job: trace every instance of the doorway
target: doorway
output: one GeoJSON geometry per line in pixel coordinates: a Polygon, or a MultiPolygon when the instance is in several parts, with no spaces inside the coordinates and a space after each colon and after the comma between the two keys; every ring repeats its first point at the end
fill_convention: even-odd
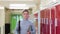
{"type": "Polygon", "coordinates": [[[16,27],[16,25],[20,19],[20,22],[23,18],[22,15],[18,14],[11,14],[11,16],[10,23],[11,21],[10,26],[11,26],[10,29],[12,34],[15,29],[16,27]]]}

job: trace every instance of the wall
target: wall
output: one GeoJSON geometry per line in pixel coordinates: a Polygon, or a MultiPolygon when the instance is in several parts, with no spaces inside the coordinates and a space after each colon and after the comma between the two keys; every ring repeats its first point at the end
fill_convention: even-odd
{"type": "Polygon", "coordinates": [[[1,30],[1,34],[3,34],[4,30],[3,32],[4,29],[2,28],[4,28],[5,20],[5,15],[4,8],[0,8],[0,24],[1,30]]]}
{"type": "Polygon", "coordinates": [[[11,14],[21,14],[22,10],[15,10],[9,9],[7,10],[6,8],[5,13],[5,23],[10,23],[10,20],[11,14]]]}
{"type": "Polygon", "coordinates": [[[10,14],[11,12],[9,10],[5,9],[5,23],[10,23],[10,14]]]}

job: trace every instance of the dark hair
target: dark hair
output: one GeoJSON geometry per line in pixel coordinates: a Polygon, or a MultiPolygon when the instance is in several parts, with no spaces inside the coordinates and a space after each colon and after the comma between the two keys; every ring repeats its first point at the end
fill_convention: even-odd
{"type": "Polygon", "coordinates": [[[29,13],[29,11],[27,9],[22,12],[22,13],[26,12],[29,13]]]}

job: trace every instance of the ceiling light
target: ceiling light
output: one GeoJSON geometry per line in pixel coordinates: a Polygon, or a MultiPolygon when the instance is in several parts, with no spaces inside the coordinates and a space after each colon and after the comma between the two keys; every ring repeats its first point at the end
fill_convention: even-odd
{"type": "Polygon", "coordinates": [[[56,0],[52,0],[54,2],[58,2],[56,0]]]}
{"type": "Polygon", "coordinates": [[[8,6],[26,6],[26,4],[11,4],[8,6]]]}
{"type": "Polygon", "coordinates": [[[29,9],[29,7],[25,4],[10,4],[9,7],[9,9],[29,9]]]}

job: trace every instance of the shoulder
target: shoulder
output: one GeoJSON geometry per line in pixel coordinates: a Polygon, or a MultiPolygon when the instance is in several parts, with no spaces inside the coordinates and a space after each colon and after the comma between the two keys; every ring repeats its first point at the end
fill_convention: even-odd
{"type": "Polygon", "coordinates": [[[19,21],[21,22],[25,20],[23,20],[23,19],[19,21]]]}

